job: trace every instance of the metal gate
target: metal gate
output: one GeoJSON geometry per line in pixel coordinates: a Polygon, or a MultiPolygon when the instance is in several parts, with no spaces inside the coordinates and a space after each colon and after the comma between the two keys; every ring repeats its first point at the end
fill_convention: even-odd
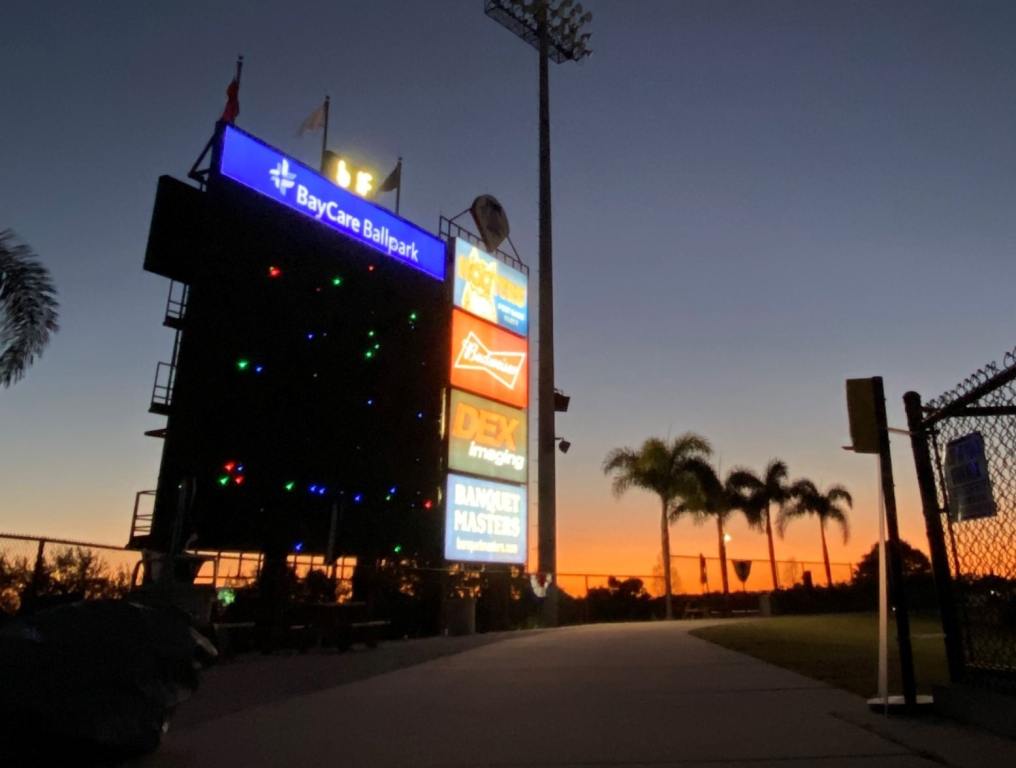
{"type": "Polygon", "coordinates": [[[951,678],[1016,693],[1016,350],[1006,354],[1002,365],[992,363],[973,374],[954,389],[922,405],[919,394],[910,391],[904,398],[941,607],[951,678]]]}

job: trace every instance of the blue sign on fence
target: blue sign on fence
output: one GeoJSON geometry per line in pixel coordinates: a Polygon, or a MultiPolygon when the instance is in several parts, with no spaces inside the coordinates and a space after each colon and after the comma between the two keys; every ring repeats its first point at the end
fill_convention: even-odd
{"type": "Polygon", "coordinates": [[[495,482],[449,472],[447,480],[445,542],[445,558],[454,561],[524,564],[527,556],[527,501],[526,486],[495,482]]]}
{"type": "Polygon", "coordinates": [[[445,247],[441,240],[401,218],[339,187],[310,168],[228,124],[224,132],[219,170],[220,174],[397,260],[440,280],[445,277],[445,247]]]}
{"type": "Polygon", "coordinates": [[[944,471],[948,495],[950,517],[956,522],[995,516],[997,512],[988,467],[983,436],[978,431],[950,441],[946,446],[944,471]]]}

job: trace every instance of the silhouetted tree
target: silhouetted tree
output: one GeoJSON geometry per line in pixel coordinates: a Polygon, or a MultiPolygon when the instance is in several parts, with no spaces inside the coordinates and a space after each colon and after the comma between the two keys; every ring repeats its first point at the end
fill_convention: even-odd
{"type": "MultiPolygon", "coordinates": [[[[900,551],[902,557],[905,577],[922,576],[927,576],[931,574],[931,562],[924,553],[910,545],[905,540],[900,540],[900,551]]],[[[875,583],[878,575],[878,544],[877,541],[858,563],[853,577],[854,583],[875,583]]]]}
{"type": "Polygon", "coordinates": [[[671,584],[669,527],[674,501],[694,491],[694,479],[688,474],[687,464],[690,459],[711,454],[711,446],[703,436],[688,432],[669,442],[658,438],[647,439],[639,449],[619,448],[612,450],[603,462],[603,473],[613,476],[612,487],[614,495],[619,497],[632,487],[636,487],[653,492],[659,497],[661,505],[661,547],[664,570],[665,611],[667,620],[673,617],[671,584]]]}
{"type": "Polygon", "coordinates": [[[744,513],[750,525],[756,527],[760,526],[760,511],[750,500],[732,481],[735,474],[744,470],[735,470],[729,473],[725,481],[721,480],[715,469],[706,460],[699,458],[691,458],[686,464],[686,469],[695,479],[695,490],[673,506],[672,515],[678,515],[688,512],[692,513],[697,523],[701,523],[711,518],[716,520],[718,535],[718,546],[721,571],[723,594],[729,594],[729,577],[727,569],[725,526],[727,520],[733,511],[740,510],[744,513]]]}
{"type": "Polygon", "coordinates": [[[17,241],[12,230],[2,230],[0,234],[0,386],[7,387],[18,381],[49,341],[51,334],[58,330],[56,293],[48,272],[37,260],[29,247],[17,241]]]}
{"type": "Polygon", "coordinates": [[[746,469],[739,469],[732,472],[729,478],[731,485],[747,496],[746,503],[751,511],[745,513],[749,520],[759,520],[759,525],[753,527],[762,527],[767,537],[773,589],[780,589],[777,572],[771,516],[771,507],[774,503],[781,508],[789,499],[790,486],[787,481],[788,475],[787,465],[781,460],[771,459],[761,477],[746,469]]]}
{"type": "Polygon", "coordinates": [[[777,520],[777,529],[781,539],[785,534],[786,527],[791,520],[811,514],[819,519],[822,551],[828,586],[832,585],[831,570],[825,533],[827,524],[830,520],[839,524],[842,530],[844,544],[849,539],[849,528],[846,509],[852,507],[852,496],[843,485],[831,485],[825,493],[820,492],[813,482],[807,479],[794,481],[790,491],[791,499],[781,508],[777,520]]]}

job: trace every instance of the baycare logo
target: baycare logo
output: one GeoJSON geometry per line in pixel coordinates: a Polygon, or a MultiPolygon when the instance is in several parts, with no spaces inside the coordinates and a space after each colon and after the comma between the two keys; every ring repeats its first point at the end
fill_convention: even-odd
{"type": "Polygon", "coordinates": [[[482,371],[509,389],[514,390],[525,361],[526,353],[492,351],[480,340],[474,332],[470,331],[462,342],[454,367],[460,370],[482,371]]]}

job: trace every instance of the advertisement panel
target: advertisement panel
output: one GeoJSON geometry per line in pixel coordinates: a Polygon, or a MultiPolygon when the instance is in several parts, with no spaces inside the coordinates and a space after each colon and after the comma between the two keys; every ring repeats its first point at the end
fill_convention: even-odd
{"type": "Polygon", "coordinates": [[[487,399],[452,389],[449,413],[449,465],[451,469],[525,484],[527,478],[527,425],[525,412],[487,399]]]}
{"type": "Polygon", "coordinates": [[[474,315],[520,335],[526,336],[528,331],[528,277],[463,239],[455,239],[454,244],[454,305],[474,315]]]}
{"type": "Polygon", "coordinates": [[[527,551],[527,502],[526,487],[485,480],[449,473],[447,480],[445,534],[445,558],[452,561],[521,564],[525,563],[527,551]]]}
{"type": "Polygon", "coordinates": [[[525,407],[528,402],[528,345],[526,340],[454,308],[452,315],[452,349],[450,382],[452,386],[519,407],[525,407]]]}
{"type": "Polygon", "coordinates": [[[445,245],[441,240],[403,219],[341,188],[307,166],[228,124],[224,131],[218,171],[221,175],[362,243],[397,261],[404,263],[440,280],[445,276],[445,245]]]}

